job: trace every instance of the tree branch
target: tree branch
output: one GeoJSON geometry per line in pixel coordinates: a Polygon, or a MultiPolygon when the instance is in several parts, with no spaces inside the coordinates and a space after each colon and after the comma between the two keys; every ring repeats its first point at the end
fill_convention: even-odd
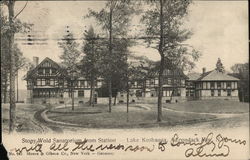
{"type": "Polygon", "coordinates": [[[21,14],[21,13],[26,7],[28,3],[28,0],[27,0],[24,6],[17,14],[14,18],[15,20],[17,16],[21,14]]]}

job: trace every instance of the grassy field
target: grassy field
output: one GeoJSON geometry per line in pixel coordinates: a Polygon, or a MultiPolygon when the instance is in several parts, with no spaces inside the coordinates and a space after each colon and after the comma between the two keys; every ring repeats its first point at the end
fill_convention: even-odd
{"type": "Polygon", "coordinates": [[[205,113],[248,113],[249,111],[249,103],[243,103],[234,101],[220,100],[204,100],[200,101],[190,101],[182,103],[170,104],[164,104],[164,107],[175,110],[182,111],[194,112],[205,113]]]}
{"type": "MultiPolygon", "coordinates": [[[[60,121],[70,123],[77,124],[84,127],[105,128],[125,128],[144,127],[148,127],[152,126],[156,124],[157,114],[156,107],[152,107],[149,111],[139,105],[130,105],[129,109],[128,117],[129,121],[127,121],[126,105],[121,105],[113,106],[111,114],[108,111],[108,106],[98,105],[93,108],[91,107],[77,107],[75,110],[76,113],[72,113],[70,108],[68,108],[68,112],[67,114],[67,108],[61,108],[55,110],[62,111],[66,111],[65,113],[59,113],[52,111],[47,114],[49,118],[56,121],[60,121]],[[101,111],[101,113],[93,114],[83,114],[89,111],[101,111]]],[[[163,110],[163,123],[166,125],[173,125],[191,122],[197,122],[204,121],[212,119],[217,117],[210,115],[201,115],[189,113],[179,113],[171,112],[163,110]]]]}

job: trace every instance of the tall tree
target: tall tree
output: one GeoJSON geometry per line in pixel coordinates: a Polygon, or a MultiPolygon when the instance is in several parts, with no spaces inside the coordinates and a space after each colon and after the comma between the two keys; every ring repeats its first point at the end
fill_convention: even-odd
{"type": "Polygon", "coordinates": [[[20,13],[21,15],[21,13],[27,5],[27,1],[26,3],[22,9],[14,16],[9,16],[5,15],[2,9],[4,3],[7,6],[9,15],[14,14],[12,10],[14,10],[14,1],[10,2],[11,1],[1,1],[1,12],[0,16],[1,22],[1,70],[1,91],[3,99],[6,104],[7,100],[7,91],[10,86],[9,85],[10,81],[10,77],[11,67],[11,55],[13,55],[12,57],[14,57],[15,61],[15,76],[19,69],[24,68],[27,59],[23,57],[23,56],[19,49],[18,50],[17,44],[12,43],[13,39],[13,34],[18,33],[24,33],[31,29],[32,24],[24,23],[22,22],[17,18],[20,13]],[[10,49],[10,44],[12,44],[12,49],[11,48],[12,53],[9,53],[10,49]],[[11,23],[10,19],[13,19],[11,23]]]}
{"type": "Polygon", "coordinates": [[[93,10],[89,10],[89,14],[88,17],[94,17],[101,26],[103,31],[107,33],[107,36],[109,40],[107,44],[108,54],[105,59],[106,64],[104,68],[106,69],[105,74],[106,79],[108,83],[109,93],[109,112],[111,112],[112,102],[112,73],[114,72],[114,68],[116,68],[117,64],[115,59],[119,53],[120,52],[113,52],[115,45],[116,47],[116,42],[113,41],[117,38],[120,38],[126,36],[128,31],[129,23],[131,16],[134,12],[133,7],[130,2],[129,0],[109,0],[101,11],[97,12],[93,10]]]}
{"type": "Polygon", "coordinates": [[[75,69],[78,66],[76,66],[80,59],[81,52],[78,50],[79,44],[76,42],[74,37],[72,33],[67,33],[69,34],[64,35],[62,41],[63,42],[58,42],[59,47],[62,48],[63,52],[63,54],[59,57],[61,60],[63,65],[69,70],[75,69]]]}
{"type": "Polygon", "coordinates": [[[216,65],[216,69],[219,73],[220,72],[224,73],[225,71],[225,70],[220,58],[218,58],[216,65]]]}
{"type": "MultiPolygon", "coordinates": [[[[162,121],[162,104],[163,74],[166,57],[170,54],[172,50],[180,47],[185,48],[186,46],[181,43],[191,37],[191,33],[188,29],[183,29],[182,25],[185,17],[188,13],[188,7],[192,0],[187,0],[183,1],[179,0],[151,0],[147,2],[149,2],[151,6],[146,12],[143,16],[141,20],[145,25],[146,29],[146,33],[148,37],[146,41],[148,45],[158,50],[161,58],[160,63],[160,67],[158,75],[159,75],[158,96],[158,113],[157,120],[158,122],[162,121]]],[[[188,52],[183,52],[186,53],[188,52]]]]}
{"type": "MultiPolygon", "coordinates": [[[[15,28],[14,17],[15,19],[14,11],[15,0],[10,0],[8,1],[2,1],[7,5],[8,11],[8,20],[4,27],[6,28],[5,32],[3,33],[6,33],[8,42],[8,49],[7,51],[9,55],[10,61],[10,75],[9,73],[10,79],[10,105],[9,120],[10,118],[9,125],[9,131],[10,133],[14,131],[15,130],[16,114],[15,94],[15,64],[14,45],[15,28]]],[[[2,25],[1,28],[2,30],[2,25]]],[[[2,37],[2,34],[1,35],[2,37]]]]}
{"type": "Polygon", "coordinates": [[[68,34],[64,35],[62,41],[63,42],[58,42],[59,47],[62,48],[63,52],[63,53],[60,57],[60,58],[62,61],[62,65],[64,65],[67,71],[70,76],[70,80],[71,84],[70,83],[71,89],[72,106],[72,110],[74,110],[74,89],[76,80],[79,75],[78,66],[79,60],[80,62],[80,57],[81,53],[78,49],[79,44],[76,42],[74,37],[72,33],[70,33],[67,30],[68,34]]]}
{"type": "Polygon", "coordinates": [[[98,78],[100,74],[99,69],[100,71],[100,57],[101,51],[100,53],[101,48],[99,47],[100,45],[100,41],[99,37],[94,31],[93,27],[91,26],[89,29],[84,35],[85,43],[84,41],[83,51],[85,55],[81,61],[82,66],[81,68],[86,78],[90,80],[90,89],[91,87],[90,94],[89,105],[92,106],[90,105],[94,106],[94,101],[95,83],[97,83],[97,78],[98,78]]]}

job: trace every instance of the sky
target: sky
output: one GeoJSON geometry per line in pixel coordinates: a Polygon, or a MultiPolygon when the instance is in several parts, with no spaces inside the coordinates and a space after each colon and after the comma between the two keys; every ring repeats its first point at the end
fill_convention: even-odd
{"type": "MultiPolygon", "coordinates": [[[[188,28],[193,32],[193,36],[188,40],[186,42],[202,53],[202,54],[193,71],[200,72],[204,66],[208,70],[214,70],[218,58],[220,58],[227,71],[230,71],[230,67],[236,63],[244,63],[248,62],[248,1],[194,1],[190,7],[188,16],[184,26],[188,28]]],[[[82,33],[91,25],[95,28],[99,26],[91,19],[87,19],[83,17],[88,13],[88,8],[99,10],[104,6],[105,1],[30,1],[27,5],[23,12],[18,17],[21,21],[34,24],[31,34],[38,38],[47,38],[47,45],[22,45],[21,41],[18,42],[18,46],[26,57],[32,60],[33,55],[39,57],[40,63],[46,56],[57,62],[60,62],[59,56],[62,54],[62,50],[58,47],[57,40],[61,38],[66,32],[66,26],[69,26],[71,32],[78,38],[82,37],[82,33]]],[[[146,56],[153,60],[159,60],[159,53],[155,50],[138,44],[130,49],[133,54],[146,56]]],[[[26,83],[21,78],[26,73],[21,70],[19,79],[20,89],[26,89],[26,83]]],[[[16,2],[15,12],[17,13],[24,5],[26,1],[16,2]]],[[[139,17],[135,17],[132,25],[138,25],[138,21],[139,17]]],[[[22,37],[27,38],[27,34],[17,34],[16,38],[22,37]]],[[[81,39],[78,43],[82,43],[81,39]]]]}

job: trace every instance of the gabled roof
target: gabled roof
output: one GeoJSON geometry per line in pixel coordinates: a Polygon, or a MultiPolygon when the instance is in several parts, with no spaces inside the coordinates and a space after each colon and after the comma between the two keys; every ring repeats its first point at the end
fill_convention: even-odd
{"type": "Polygon", "coordinates": [[[25,77],[25,79],[29,78],[30,77],[34,76],[34,75],[37,71],[39,67],[41,67],[44,63],[48,62],[52,64],[58,69],[60,73],[66,76],[67,76],[66,72],[67,73],[65,69],[59,65],[59,64],[47,57],[43,60],[43,61],[34,68],[32,70],[28,71],[25,77]]]}
{"type": "Polygon", "coordinates": [[[238,81],[239,79],[235,77],[231,76],[226,73],[223,73],[216,70],[211,70],[213,71],[206,72],[202,74],[201,75],[197,80],[200,81],[238,81]]]}
{"type": "Polygon", "coordinates": [[[188,75],[187,74],[188,80],[193,81],[198,79],[199,77],[200,79],[201,74],[199,73],[190,73],[188,75]]]}

